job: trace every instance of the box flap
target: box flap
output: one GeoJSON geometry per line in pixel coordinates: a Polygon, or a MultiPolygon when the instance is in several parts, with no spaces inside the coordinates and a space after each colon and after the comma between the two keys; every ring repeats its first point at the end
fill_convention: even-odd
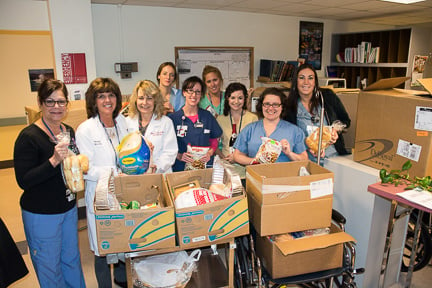
{"type": "Polygon", "coordinates": [[[391,89],[396,87],[408,80],[411,78],[409,77],[396,77],[392,78],[387,78],[381,79],[374,83],[368,86],[364,89],[362,90],[366,91],[379,90],[391,89]]]}
{"type": "Polygon", "coordinates": [[[278,248],[285,256],[290,254],[329,247],[334,245],[352,241],[355,242],[356,240],[350,235],[344,232],[339,232],[335,233],[330,234],[317,236],[301,239],[290,240],[276,243],[275,244],[278,248]]]}
{"type": "Polygon", "coordinates": [[[425,78],[423,79],[417,79],[417,80],[425,89],[429,94],[432,94],[432,78],[425,78]]]}

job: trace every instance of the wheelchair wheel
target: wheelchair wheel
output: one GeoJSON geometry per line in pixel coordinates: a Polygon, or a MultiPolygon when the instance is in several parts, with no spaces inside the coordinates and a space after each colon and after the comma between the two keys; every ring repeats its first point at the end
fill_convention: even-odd
{"type": "Polygon", "coordinates": [[[247,238],[243,237],[235,238],[236,245],[235,254],[235,261],[236,273],[235,278],[236,287],[239,288],[248,287],[250,281],[250,277],[249,273],[250,269],[250,263],[247,257],[247,247],[244,246],[248,244],[247,238]]]}
{"type": "MultiPolygon", "coordinates": [[[[428,228],[421,222],[420,236],[419,236],[414,264],[414,271],[420,270],[428,264],[432,256],[432,241],[429,232],[428,228]]],[[[405,247],[402,260],[401,267],[401,272],[407,272],[410,259],[412,252],[412,248],[414,237],[414,229],[417,218],[417,214],[412,214],[409,221],[407,234],[405,242],[405,247]]]]}

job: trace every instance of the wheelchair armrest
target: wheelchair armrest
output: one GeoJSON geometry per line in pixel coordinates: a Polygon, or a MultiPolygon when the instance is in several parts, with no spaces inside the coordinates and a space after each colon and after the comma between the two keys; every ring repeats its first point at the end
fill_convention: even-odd
{"type": "Polygon", "coordinates": [[[342,225],[346,224],[346,219],[341,213],[334,209],[332,209],[332,220],[339,224],[343,224],[342,225]]]}

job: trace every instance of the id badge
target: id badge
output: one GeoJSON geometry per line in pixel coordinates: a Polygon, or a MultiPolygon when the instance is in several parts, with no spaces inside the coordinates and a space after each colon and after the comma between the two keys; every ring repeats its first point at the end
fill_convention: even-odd
{"type": "Polygon", "coordinates": [[[195,123],[194,122],[194,127],[197,128],[203,128],[203,123],[198,121],[195,123]]]}
{"type": "Polygon", "coordinates": [[[183,126],[180,126],[177,132],[177,136],[180,137],[185,137],[187,133],[187,128],[189,128],[185,125],[181,125],[183,126]]]}

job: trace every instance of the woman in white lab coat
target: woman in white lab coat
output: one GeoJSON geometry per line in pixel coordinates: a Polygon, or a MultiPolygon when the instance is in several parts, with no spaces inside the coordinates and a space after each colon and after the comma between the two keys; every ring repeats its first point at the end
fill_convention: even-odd
{"type": "Polygon", "coordinates": [[[159,89],[156,84],[149,80],[144,80],[137,83],[131,95],[129,107],[129,114],[126,120],[129,132],[136,131],[140,131],[147,141],[151,142],[153,149],[152,155],[153,159],[153,163],[156,167],[156,173],[161,173],[172,172],[171,168],[175,161],[178,151],[177,140],[173,124],[171,119],[163,115],[164,111],[164,100],[159,89]]]}
{"type": "MultiPolygon", "coordinates": [[[[90,248],[95,254],[95,272],[99,287],[112,287],[110,267],[106,261],[106,257],[101,257],[99,253],[97,242],[96,227],[94,208],[94,202],[97,183],[100,177],[112,169],[116,175],[119,171],[119,163],[116,148],[119,144],[122,138],[128,134],[125,117],[120,112],[122,105],[122,96],[118,84],[109,78],[98,78],[92,81],[86,93],[86,107],[88,119],[81,124],[77,129],[76,138],[77,145],[81,153],[87,155],[89,159],[89,172],[84,176],[86,183],[86,187],[85,196],[88,231],[90,248]]],[[[114,282],[123,287],[126,282],[124,263],[119,263],[114,266],[114,282]]]]}

